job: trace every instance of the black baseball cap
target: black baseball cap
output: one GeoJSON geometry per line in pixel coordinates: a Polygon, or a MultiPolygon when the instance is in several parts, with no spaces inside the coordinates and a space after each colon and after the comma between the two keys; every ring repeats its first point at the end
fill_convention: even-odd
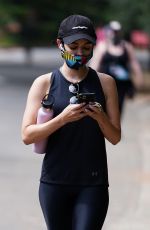
{"type": "Polygon", "coordinates": [[[96,35],[94,27],[92,21],[87,17],[80,15],[70,15],[70,16],[66,18],[61,22],[58,33],[58,38],[64,40],[62,41],[66,44],[70,44],[75,41],[81,39],[86,39],[91,42],[91,43],[96,44],[96,35]]]}

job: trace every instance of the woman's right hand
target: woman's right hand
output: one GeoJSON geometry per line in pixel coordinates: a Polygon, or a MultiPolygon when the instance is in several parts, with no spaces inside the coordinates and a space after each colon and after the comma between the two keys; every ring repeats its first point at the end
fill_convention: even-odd
{"type": "Polygon", "coordinates": [[[69,104],[60,114],[60,116],[64,124],[75,121],[79,120],[84,117],[88,115],[85,112],[85,103],[80,103],[82,104],[69,104]]]}

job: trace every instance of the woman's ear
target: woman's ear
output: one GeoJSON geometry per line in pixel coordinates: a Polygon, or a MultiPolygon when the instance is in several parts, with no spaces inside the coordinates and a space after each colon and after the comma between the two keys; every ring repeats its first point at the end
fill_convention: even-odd
{"type": "Polygon", "coordinates": [[[59,49],[63,48],[62,47],[62,41],[59,39],[57,39],[56,42],[59,49]]]}

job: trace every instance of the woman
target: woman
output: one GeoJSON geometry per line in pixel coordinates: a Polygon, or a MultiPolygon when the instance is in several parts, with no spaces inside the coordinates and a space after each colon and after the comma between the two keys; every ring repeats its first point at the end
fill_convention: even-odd
{"type": "Polygon", "coordinates": [[[143,78],[141,69],[139,64],[135,56],[133,48],[131,44],[123,39],[122,36],[122,31],[121,24],[117,21],[111,21],[107,27],[105,29],[105,37],[106,37],[104,41],[97,43],[97,44],[94,50],[94,55],[90,63],[90,66],[96,70],[107,74],[112,76],[115,79],[117,87],[119,100],[119,106],[120,112],[122,115],[124,104],[125,98],[128,96],[133,98],[135,90],[143,86],[143,78]],[[135,77],[133,79],[132,73],[133,73],[135,77]]]}
{"type": "Polygon", "coordinates": [[[22,138],[25,144],[30,144],[38,141],[44,138],[48,138],[45,157],[43,161],[42,171],[40,180],[39,197],[41,206],[47,226],[47,230],[101,230],[107,213],[109,199],[108,190],[108,182],[107,161],[105,145],[105,138],[113,144],[117,144],[120,140],[121,136],[120,119],[119,114],[118,101],[115,82],[112,77],[101,73],[98,73],[85,65],[92,58],[93,48],[96,43],[96,37],[93,25],[89,18],[79,15],[71,15],[62,21],[59,28],[57,41],[58,47],[64,60],[63,65],[52,73],[45,74],[36,79],[30,89],[28,97],[22,125],[22,138]],[[53,119],[43,124],[36,124],[36,118],[38,109],[39,109],[41,100],[46,93],[52,94],[55,98],[53,119]],[[91,97],[91,103],[87,101],[84,93],[95,93],[95,102],[91,97]],[[80,98],[83,94],[85,96],[80,98]]]}

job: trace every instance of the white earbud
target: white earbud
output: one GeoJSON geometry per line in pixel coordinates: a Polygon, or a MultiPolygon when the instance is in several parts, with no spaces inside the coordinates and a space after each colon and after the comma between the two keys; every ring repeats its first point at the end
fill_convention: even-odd
{"type": "Polygon", "coordinates": [[[61,42],[59,45],[59,49],[62,51],[64,51],[64,48],[61,42]]]}

